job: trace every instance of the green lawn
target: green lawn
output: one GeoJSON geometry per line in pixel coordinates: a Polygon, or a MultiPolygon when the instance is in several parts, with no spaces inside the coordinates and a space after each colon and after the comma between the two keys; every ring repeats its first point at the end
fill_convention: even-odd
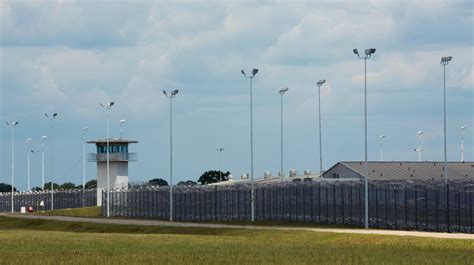
{"type": "Polygon", "coordinates": [[[33,214],[42,215],[66,216],[87,217],[100,217],[101,215],[101,207],[86,207],[84,208],[78,208],[64,209],[56,210],[52,211],[36,212],[33,214]]]}
{"type": "Polygon", "coordinates": [[[0,217],[0,264],[167,264],[474,264],[474,241],[462,240],[420,238],[368,235],[321,233],[298,231],[263,231],[239,229],[225,229],[157,227],[100,224],[21,219],[0,217]]]}
{"type": "MultiPolygon", "coordinates": [[[[206,222],[201,222],[204,223],[234,225],[264,226],[276,226],[299,227],[308,227],[335,228],[354,228],[354,226],[344,225],[332,225],[318,224],[306,222],[299,222],[295,221],[291,222],[287,221],[257,221],[253,222],[247,221],[210,221],[206,222]]],[[[38,212],[32,213],[38,215],[61,216],[87,217],[104,218],[101,214],[101,207],[86,207],[84,208],[79,208],[63,209],[51,211],[38,212]]],[[[163,219],[151,218],[132,218],[135,220],[159,220],[168,221],[163,219]]],[[[113,218],[118,218],[120,217],[110,217],[113,218]]],[[[126,219],[121,217],[119,219],[126,219]]]]}

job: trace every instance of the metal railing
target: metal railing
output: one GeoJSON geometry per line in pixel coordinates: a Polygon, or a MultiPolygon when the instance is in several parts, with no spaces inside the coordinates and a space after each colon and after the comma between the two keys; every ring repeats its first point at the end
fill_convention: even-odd
{"type": "MultiPolygon", "coordinates": [[[[137,154],[135,153],[109,153],[109,161],[115,162],[116,161],[120,161],[133,162],[137,161],[137,154]]],[[[91,162],[103,162],[107,161],[107,153],[89,153],[88,156],[88,161],[91,162]]]]}

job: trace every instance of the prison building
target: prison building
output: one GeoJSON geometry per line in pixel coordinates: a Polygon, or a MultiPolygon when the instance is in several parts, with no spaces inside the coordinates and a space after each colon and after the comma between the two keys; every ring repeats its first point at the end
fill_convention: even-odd
{"type": "MultiPolygon", "coordinates": [[[[407,162],[401,161],[393,161],[389,162],[379,161],[368,161],[368,176],[369,180],[380,181],[441,181],[444,179],[444,162],[436,161],[431,161],[417,162],[411,161],[407,162]]],[[[322,179],[350,179],[359,180],[364,179],[365,171],[365,162],[361,161],[353,161],[349,162],[338,162],[324,173],[322,179]]],[[[448,162],[448,176],[449,180],[458,181],[474,180],[474,162],[448,162]]]]}

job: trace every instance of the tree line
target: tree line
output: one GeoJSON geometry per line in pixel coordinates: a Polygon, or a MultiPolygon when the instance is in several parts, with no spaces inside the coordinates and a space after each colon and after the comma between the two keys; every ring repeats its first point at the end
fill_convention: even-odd
{"type": "MultiPolygon", "coordinates": [[[[175,185],[184,185],[188,186],[197,185],[205,185],[228,180],[231,174],[229,171],[225,172],[216,170],[210,170],[204,172],[199,178],[197,182],[192,180],[180,181],[175,185]]],[[[83,189],[82,185],[77,185],[71,182],[66,182],[61,185],[53,182],[53,190],[62,190],[83,189]]],[[[160,178],[154,178],[147,182],[148,185],[161,186],[168,186],[168,182],[164,179],[160,178]]],[[[51,188],[51,182],[44,183],[44,187],[33,187],[30,191],[49,191],[51,188]]],[[[6,183],[0,183],[0,192],[11,192],[12,186],[6,183]]],[[[97,180],[89,180],[85,185],[85,189],[92,189],[97,188],[97,180]]],[[[17,190],[14,186],[14,191],[18,191],[17,190]]]]}

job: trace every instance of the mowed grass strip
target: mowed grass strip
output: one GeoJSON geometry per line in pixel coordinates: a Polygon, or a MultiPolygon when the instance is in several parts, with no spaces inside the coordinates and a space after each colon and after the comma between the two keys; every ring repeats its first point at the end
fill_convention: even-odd
{"type": "Polygon", "coordinates": [[[23,219],[0,217],[0,264],[220,264],[474,264],[474,242],[469,240],[460,240],[348,234],[322,233],[303,231],[288,231],[233,229],[133,226],[23,219]]]}
{"type": "MultiPolygon", "coordinates": [[[[323,228],[355,228],[355,226],[343,225],[335,225],[319,224],[307,222],[289,221],[257,221],[253,222],[247,221],[195,221],[193,223],[223,224],[230,225],[253,226],[275,226],[298,227],[323,228]]],[[[85,217],[104,218],[101,214],[101,207],[85,207],[83,208],[79,208],[63,209],[51,211],[38,212],[32,213],[35,215],[62,216],[81,217],[85,217]]],[[[129,218],[127,219],[139,220],[155,220],[168,221],[167,219],[149,218],[129,218]]],[[[126,219],[125,217],[110,217],[111,219],[115,218],[120,219],[126,219]]]]}
{"type": "Polygon", "coordinates": [[[38,215],[59,216],[64,216],[85,217],[101,217],[101,207],[85,207],[83,208],[76,208],[64,209],[49,211],[41,211],[35,212],[32,214],[38,215]]]}

